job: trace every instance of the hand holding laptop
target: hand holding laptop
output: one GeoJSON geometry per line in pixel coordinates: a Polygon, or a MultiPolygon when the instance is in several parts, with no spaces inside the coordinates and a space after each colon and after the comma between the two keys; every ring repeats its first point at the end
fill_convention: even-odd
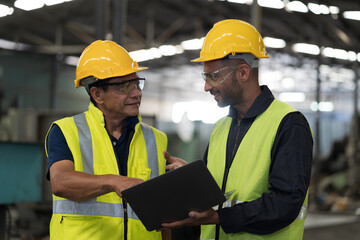
{"type": "Polygon", "coordinates": [[[217,213],[211,207],[221,204],[226,201],[226,198],[220,189],[202,160],[199,160],[185,165],[176,169],[127,189],[122,192],[123,196],[147,229],[149,231],[165,227],[170,228],[179,224],[194,224],[197,222],[209,223],[214,221],[218,221],[217,213]]]}
{"type": "Polygon", "coordinates": [[[193,211],[189,212],[189,218],[184,219],[177,221],[169,223],[163,223],[162,226],[164,229],[168,229],[175,228],[183,226],[196,226],[210,224],[218,224],[220,223],[218,215],[216,211],[212,208],[209,209],[205,211],[201,212],[199,212],[193,211]]]}

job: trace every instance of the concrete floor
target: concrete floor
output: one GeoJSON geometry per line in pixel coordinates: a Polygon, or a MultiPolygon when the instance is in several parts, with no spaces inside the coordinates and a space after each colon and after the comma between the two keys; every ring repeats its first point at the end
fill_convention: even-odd
{"type": "Polygon", "coordinates": [[[360,240],[360,216],[350,215],[326,214],[314,214],[312,213],[307,216],[305,224],[305,228],[303,240],[360,240]]]}

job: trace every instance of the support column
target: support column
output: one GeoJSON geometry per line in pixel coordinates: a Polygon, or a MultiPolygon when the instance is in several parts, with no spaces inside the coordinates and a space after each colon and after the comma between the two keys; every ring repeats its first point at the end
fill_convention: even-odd
{"type": "Polygon", "coordinates": [[[254,0],[252,5],[251,6],[251,23],[259,32],[259,33],[263,32],[261,31],[262,23],[262,8],[258,5],[257,0],[254,0]]]}
{"type": "Polygon", "coordinates": [[[150,48],[153,46],[155,39],[155,29],[154,10],[154,4],[152,0],[147,0],[149,1],[146,1],[147,8],[146,9],[146,20],[147,18],[146,25],[146,46],[144,47],[149,48],[150,48]]]}
{"type": "Polygon", "coordinates": [[[354,77],[354,111],[352,121],[352,127],[349,134],[349,144],[351,144],[351,150],[349,156],[348,163],[349,167],[348,174],[348,178],[350,189],[349,196],[356,199],[360,194],[360,170],[359,147],[359,122],[358,99],[358,94],[359,66],[356,60],[353,65],[354,77]]]}
{"type": "Polygon", "coordinates": [[[105,18],[106,6],[107,0],[96,0],[95,5],[95,12],[94,17],[95,15],[96,36],[95,34],[97,40],[100,39],[105,39],[106,29],[106,23],[105,18]]]}
{"type": "MultiPolygon", "coordinates": [[[[317,109],[315,115],[315,124],[314,139],[314,143],[313,168],[313,174],[314,190],[315,202],[317,206],[320,204],[319,200],[319,196],[320,170],[321,164],[320,160],[321,156],[320,145],[321,123],[320,125],[321,117],[321,113],[319,108],[321,100],[321,88],[320,71],[320,67],[322,63],[322,57],[321,52],[318,56],[317,77],[316,81],[316,85],[315,100],[317,104],[317,109]]],[[[320,21],[317,24],[317,44],[321,49],[322,43],[322,27],[320,21]]]]}
{"type": "Polygon", "coordinates": [[[127,20],[127,0],[114,0],[114,11],[113,34],[113,40],[119,44],[121,45],[124,44],[125,33],[127,20]]]}

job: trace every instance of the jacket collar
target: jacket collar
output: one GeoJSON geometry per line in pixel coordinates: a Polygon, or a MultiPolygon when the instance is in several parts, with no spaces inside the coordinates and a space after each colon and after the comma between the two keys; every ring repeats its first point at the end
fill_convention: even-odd
{"type": "MultiPolygon", "coordinates": [[[[254,102],[247,112],[245,114],[243,118],[243,119],[248,118],[254,118],[261,114],[262,113],[268,108],[275,98],[269,88],[265,85],[261,86],[260,85],[261,91],[260,95],[256,98],[254,102]]],[[[236,110],[236,109],[231,106],[230,105],[228,117],[237,118],[238,114],[236,110]]]]}

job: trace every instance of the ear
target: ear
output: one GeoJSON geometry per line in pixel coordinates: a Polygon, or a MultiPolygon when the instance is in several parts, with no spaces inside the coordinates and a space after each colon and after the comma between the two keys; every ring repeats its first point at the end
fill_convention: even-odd
{"type": "Polygon", "coordinates": [[[102,92],[100,89],[101,88],[95,87],[91,87],[90,90],[90,94],[94,100],[95,100],[97,104],[101,104],[103,103],[102,92]]]}
{"type": "Polygon", "coordinates": [[[250,66],[244,63],[239,65],[236,72],[238,79],[242,79],[240,80],[245,81],[249,79],[251,70],[250,66]]]}

